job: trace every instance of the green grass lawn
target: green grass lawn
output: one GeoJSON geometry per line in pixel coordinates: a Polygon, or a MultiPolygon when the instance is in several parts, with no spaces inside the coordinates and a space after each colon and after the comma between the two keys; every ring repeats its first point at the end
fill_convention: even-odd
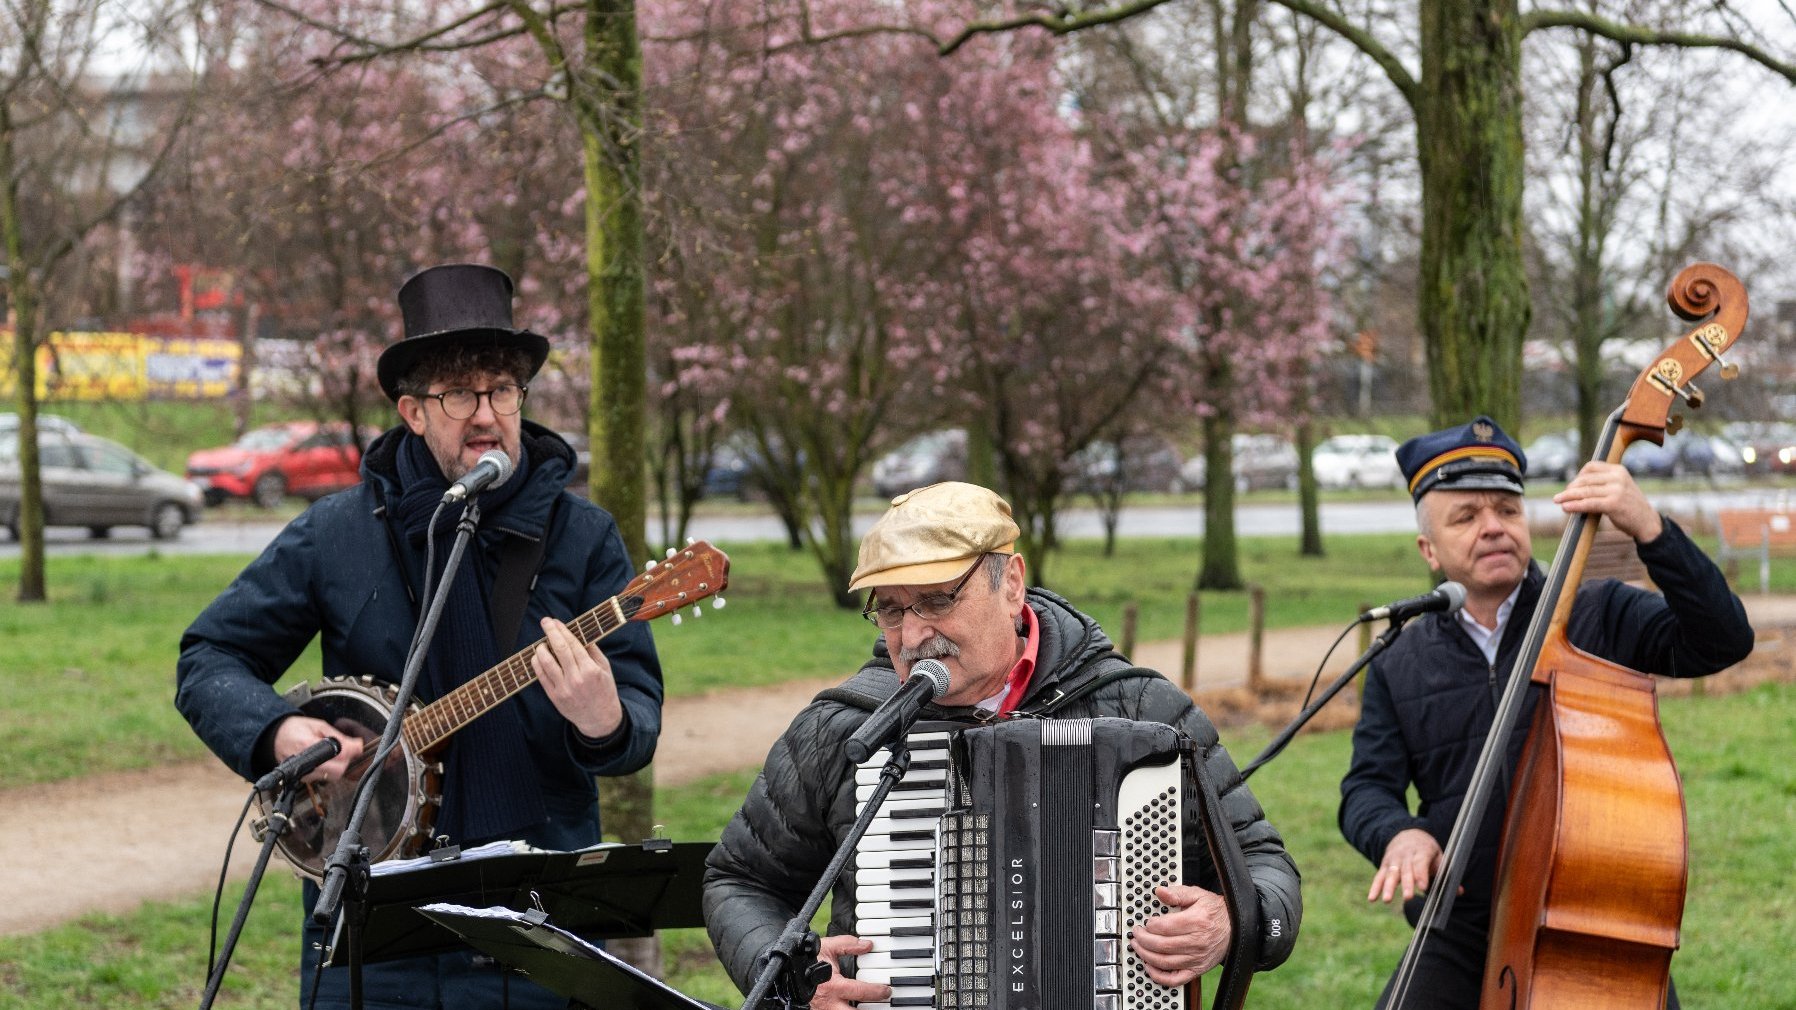
{"type": "MultiPolygon", "coordinates": [[[[1788,956],[1796,947],[1796,896],[1784,885],[1796,845],[1796,766],[1786,759],[1796,730],[1796,685],[1770,684],[1735,696],[1666,698],[1663,719],[1685,779],[1691,848],[1690,895],[1675,972],[1685,1006],[1764,1010],[1796,1006],[1796,972],[1788,956]]],[[[1303,872],[1306,913],[1296,952],[1286,966],[1256,979],[1249,1005],[1266,1010],[1369,1006],[1410,935],[1395,912],[1362,899],[1372,869],[1341,840],[1334,826],[1336,786],[1347,759],[1348,737],[1337,732],[1303,735],[1252,783],[1303,872]]],[[[0,1010],[70,1010],[95,1006],[126,1010],[195,1006],[203,984],[209,895],[149,905],[127,916],[92,916],[44,933],[0,940],[0,1010]]],[[[294,1005],[298,887],[289,875],[276,870],[262,888],[218,1007],[284,1009],[294,1005]]],[[[657,818],[677,840],[715,839],[752,779],[743,772],[658,792],[657,818]]],[[[728,1006],[740,1002],[697,930],[666,935],[671,981],[684,991],[728,1006]]],[[[1256,753],[1269,734],[1261,730],[1228,734],[1226,741],[1237,756],[1256,753]]],[[[223,910],[227,923],[240,891],[232,889],[223,910]]]]}
{"type": "MultiPolygon", "coordinates": [[[[174,667],[182,630],[248,560],[232,556],[167,556],[152,552],[143,556],[56,556],[48,559],[51,602],[40,606],[0,605],[0,650],[7,676],[0,677],[0,740],[6,741],[0,788],[205,757],[206,753],[172,707],[174,667]]],[[[875,630],[852,612],[833,608],[810,556],[767,543],[723,545],[732,558],[729,606],[675,626],[664,618],[654,625],[670,695],[804,678],[847,675],[869,654],[875,630]]],[[[1429,583],[1409,536],[1395,535],[1329,536],[1326,558],[1300,558],[1291,538],[1245,538],[1241,542],[1243,572],[1267,589],[1267,624],[1271,628],[1345,624],[1361,605],[1423,592],[1429,583]]],[[[1053,562],[1052,584],[1117,635],[1125,605],[1139,606],[1139,642],[1178,638],[1199,545],[1193,539],[1124,539],[1108,559],[1097,542],[1072,541],[1053,562]]],[[[1205,592],[1201,603],[1204,633],[1241,632],[1247,626],[1248,594],[1205,592]]],[[[1773,591],[1796,592],[1796,560],[1780,559],[1772,567],[1773,591]]],[[[320,664],[315,643],[281,683],[317,679],[320,664]]],[[[17,584],[17,560],[0,560],[0,587],[17,584]]]]}
{"type": "MultiPolygon", "coordinates": [[[[182,630],[249,559],[235,556],[165,556],[153,552],[142,556],[52,556],[48,561],[49,604],[0,606],[0,650],[8,676],[0,677],[0,739],[7,741],[0,788],[204,757],[204,751],[172,707],[175,659],[182,630]]],[[[654,626],[671,695],[850,673],[871,649],[876,631],[853,612],[834,608],[810,557],[771,544],[724,545],[732,559],[729,605],[677,626],[662,618],[654,626]]],[[[1406,536],[1332,537],[1327,558],[1299,558],[1289,538],[1243,540],[1242,569],[1267,587],[1269,627],[1346,623],[1358,604],[1410,595],[1427,587],[1425,575],[1406,536]]],[[[1054,562],[1054,585],[1115,631],[1129,602],[1140,606],[1140,642],[1180,635],[1186,594],[1197,562],[1196,540],[1130,540],[1120,542],[1115,557],[1106,558],[1096,543],[1072,542],[1054,562]]],[[[1248,622],[1246,593],[1205,593],[1202,622],[1204,632],[1240,631],[1248,622]]],[[[316,679],[321,665],[315,644],[282,682],[316,679]]],[[[0,587],[17,584],[17,560],[0,561],[0,587]]]]}

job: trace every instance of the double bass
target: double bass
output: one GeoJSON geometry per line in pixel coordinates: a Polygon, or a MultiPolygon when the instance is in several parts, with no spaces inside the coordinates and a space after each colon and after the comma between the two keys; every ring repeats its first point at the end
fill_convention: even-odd
{"type": "MultiPolygon", "coordinates": [[[[1403,1008],[1423,945],[1445,923],[1490,797],[1503,774],[1505,752],[1532,683],[1544,687],[1511,786],[1495,884],[1481,1010],[1648,1010],[1666,1005],[1671,957],[1678,945],[1687,879],[1685,816],[1680,780],[1657,718],[1656,694],[1650,677],[1584,653],[1568,642],[1565,631],[1597,526],[1596,517],[1574,512],[1569,520],[1442,857],[1441,865],[1391,988],[1390,1009],[1403,1008]]],[[[1696,264],[1678,273],[1666,296],[1674,314],[1697,325],[1666,348],[1636,379],[1624,401],[1607,419],[1593,457],[1615,464],[1634,441],[1659,442],[1682,421],[1671,410],[1680,403],[1699,409],[1704,395],[1692,380],[1713,364],[1727,380],[1739,372],[1724,356],[1739,337],[1749,312],[1745,288],[1733,274],[1714,264],[1696,264]]]]}

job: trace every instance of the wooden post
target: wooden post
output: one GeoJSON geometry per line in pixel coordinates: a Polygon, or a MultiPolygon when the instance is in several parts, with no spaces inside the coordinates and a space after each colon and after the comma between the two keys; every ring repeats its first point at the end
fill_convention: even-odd
{"type": "Polygon", "coordinates": [[[1138,606],[1136,602],[1131,600],[1125,604],[1122,617],[1120,652],[1126,656],[1133,656],[1137,634],[1138,614],[1138,606]]]}
{"type": "Polygon", "coordinates": [[[1250,614],[1250,637],[1247,678],[1250,691],[1256,697],[1262,696],[1265,688],[1265,676],[1263,666],[1263,645],[1265,594],[1262,586],[1255,584],[1249,586],[1250,614]]]}
{"type": "Polygon", "coordinates": [[[1194,590],[1188,596],[1185,611],[1180,685],[1188,694],[1196,690],[1196,669],[1200,616],[1200,594],[1194,590]]]}

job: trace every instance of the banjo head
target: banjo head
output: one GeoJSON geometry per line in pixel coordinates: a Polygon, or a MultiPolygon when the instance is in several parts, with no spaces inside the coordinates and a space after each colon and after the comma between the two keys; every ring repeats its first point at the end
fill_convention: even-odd
{"type": "MultiPolygon", "coordinates": [[[[420,854],[440,800],[441,764],[425,761],[405,748],[403,736],[387,759],[361,830],[373,862],[420,854]]],[[[299,873],[318,881],[353,810],[356,789],[367,770],[353,767],[349,777],[324,783],[303,783],[295,801],[290,824],[276,844],[299,873]]],[[[304,715],[328,722],[346,735],[363,740],[365,757],[372,758],[391,711],[398,687],[366,678],[328,678],[316,689],[302,684],[288,695],[304,715]]],[[[257,794],[265,816],[271,804],[270,798],[257,794]]]]}

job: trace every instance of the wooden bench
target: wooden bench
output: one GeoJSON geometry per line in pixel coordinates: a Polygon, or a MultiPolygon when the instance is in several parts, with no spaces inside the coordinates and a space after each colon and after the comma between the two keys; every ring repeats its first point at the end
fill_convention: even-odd
{"type": "Polygon", "coordinates": [[[1757,557],[1761,594],[1769,594],[1769,569],[1771,556],[1796,556],[1796,514],[1786,509],[1766,507],[1720,508],[1716,514],[1719,542],[1718,559],[1731,580],[1738,581],[1738,560],[1743,557],[1757,557]]]}
{"type": "MultiPolygon", "coordinates": [[[[1643,588],[1653,588],[1644,564],[1639,558],[1634,539],[1605,524],[1599,527],[1595,535],[1582,575],[1583,582],[1613,578],[1643,588]]],[[[1530,528],[1536,550],[1555,550],[1563,529],[1563,522],[1557,525],[1537,524],[1530,528]]],[[[1543,567],[1549,565],[1552,559],[1548,556],[1540,558],[1543,567]]]]}

